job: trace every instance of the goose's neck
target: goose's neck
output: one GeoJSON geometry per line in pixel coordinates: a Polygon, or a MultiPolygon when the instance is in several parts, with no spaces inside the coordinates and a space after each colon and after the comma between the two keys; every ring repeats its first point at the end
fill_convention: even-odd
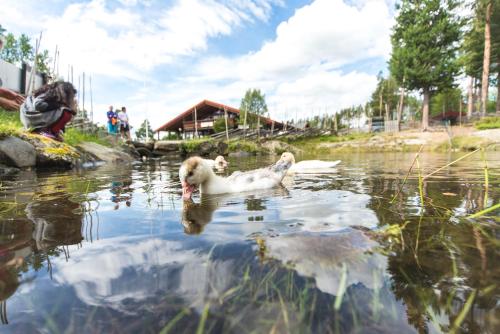
{"type": "Polygon", "coordinates": [[[207,171],[208,176],[204,182],[200,184],[200,193],[211,194],[230,192],[230,185],[228,181],[224,178],[216,175],[211,169],[207,171]]]}

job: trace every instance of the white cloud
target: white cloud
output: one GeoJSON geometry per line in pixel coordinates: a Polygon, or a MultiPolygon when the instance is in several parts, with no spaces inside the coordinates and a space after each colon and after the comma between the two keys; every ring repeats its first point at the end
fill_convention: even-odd
{"type": "Polygon", "coordinates": [[[263,42],[259,49],[237,56],[216,55],[208,48],[210,39],[228,36],[255,22],[270,22],[274,6],[285,6],[287,2],[280,0],[177,0],[168,7],[158,8],[151,4],[132,0],[122,0],[119,6],[111,7],[103,0],[93,0],[83,3],[74,3],[60,9],[58,14],[42,12],[37,2],[27,1],[20,4],[11,0],[0,0],[1,8],[8,8],[8,16],[2,18],[2,24],[8,28],[27,29],[34,35],[39,28],[44,30],[43,47],[52,50],[58,45],[61,51],[61,73],[65,75],[68,63],[75,65],[75,74],[84,71],[92,73],[94,86],[101,88],[94,106],[95,119],[104,123],[104,112],[109,104],[128,106],[133,125],[138,126],[147,115],[156,127],[203,99],[211,99],[236,106],[247,88],[260,88],[265,94],[273,117],[283,119],[287,109],[294,109],[304,116],[312,109],[331,111],[366,101],[375,85],[374,68],[369,75],[357,67],[355,63],[375,59],[387,59],[390,51],[390,29],[393,23],[392,0],[364,0],[344,2],[340,0],[317,0],[306,6],[297,9],[291,17],[277,26],[275,38],[263,42]],[[108,87],[98,87],[103,75],[115,77],[116,83],[106,95],[102,91],[108,87]],[[43,20],[26,20],[22,17],[35,15],[30,8],[30,4],[39,10],[38,14],[43,20]],[[147,93],[142,89],[143,81],[149,81],[147,93]],[[176,74],[164,77],[154,71],[176,74]],[[35,27],[25,22],[37,22],[35,27]]]}
{"type": "MultiPolygon", "coordinates": [[[[294,116],[296,109],[302,117],[311,113],[322,113],[326,110],[330,112],[353,105],[366,102],[376,84],[376,77],[357,70],[346,72],[341,70],[342,66],[373,58],[387,59],[390,51],[390,28],[394,22],[388,6],[384,1],[364,1],[356,6],[350,6],[340,0],[317,0],[311,4],[297,10],[294,16],[277,27],[275,40],[266,42],[259,51],[232,58],[220,56],[207,58],[201,61],[191,76],[185,77],[174,84],[174,92],[182,91],[182,105],[177,109],[163,110],[157,117],[165,120],[171,117],[204,98],[210,98],[238,106],[239,100],[247,88],[260,88],[266,95],[272,116],[281,119],[294,116]]],[[[164,96],[168,101],[177,102],[175,96],[164,96]]],[[[169,107],[178,107],[178,103],[171,103],[169,107]]]]}

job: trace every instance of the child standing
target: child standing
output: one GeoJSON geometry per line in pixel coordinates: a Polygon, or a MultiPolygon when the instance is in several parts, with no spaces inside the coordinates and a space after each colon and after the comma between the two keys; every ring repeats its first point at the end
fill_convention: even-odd
{"type": "Polygon", "coordinates": [[[118,119],[120,123],[120,132],[122,140],[130,141],[131,140],[130,133],[129,119],[124,106],[118,114],[118,119]]]}

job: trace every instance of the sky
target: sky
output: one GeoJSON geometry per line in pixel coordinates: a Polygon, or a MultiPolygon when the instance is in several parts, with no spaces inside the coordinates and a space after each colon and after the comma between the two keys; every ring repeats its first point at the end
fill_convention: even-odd
{"type": "MultiPolygon", "coordinates": [[[[394,20],[394,0],[134,0],[69,0],[0,0],[0,25],[16,35],[25,33],[35,40],[42,31],[41,47],[53,54],[57,46],[59,50],[59,77],[68,80],[68,67],[73,66],[73,81],[78,90],[78,78],[85,71],[87,90],[92,76],[93,120],[104,125],[109,104],[116,108],[126,106],[133,127],[137,128],[147,117],[154,129],[206,98],[238,108],[246,90],[252,88],[260,89],[265,96],[270,116],[279,121],[327,113],[331,114],[343,108],[367,102],[376,85],[378,71],[386,71],[391,48],[390,35],[394,20]]],[[[88,91],[84,107],[90,111],[90,99],[88,91]]]]}

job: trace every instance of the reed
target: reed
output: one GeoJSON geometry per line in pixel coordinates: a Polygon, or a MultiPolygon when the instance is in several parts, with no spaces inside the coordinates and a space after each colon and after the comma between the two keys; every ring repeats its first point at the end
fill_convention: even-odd
{"type": "Polygon", "coordinates": [[[463,308],[453,323],[452,328],[451,328],[449,333],[453,334],[457,332],[465,318],[471,307],[476,295],[477,291],[473,290],[471,294],[469,296],[463,308]]]}

